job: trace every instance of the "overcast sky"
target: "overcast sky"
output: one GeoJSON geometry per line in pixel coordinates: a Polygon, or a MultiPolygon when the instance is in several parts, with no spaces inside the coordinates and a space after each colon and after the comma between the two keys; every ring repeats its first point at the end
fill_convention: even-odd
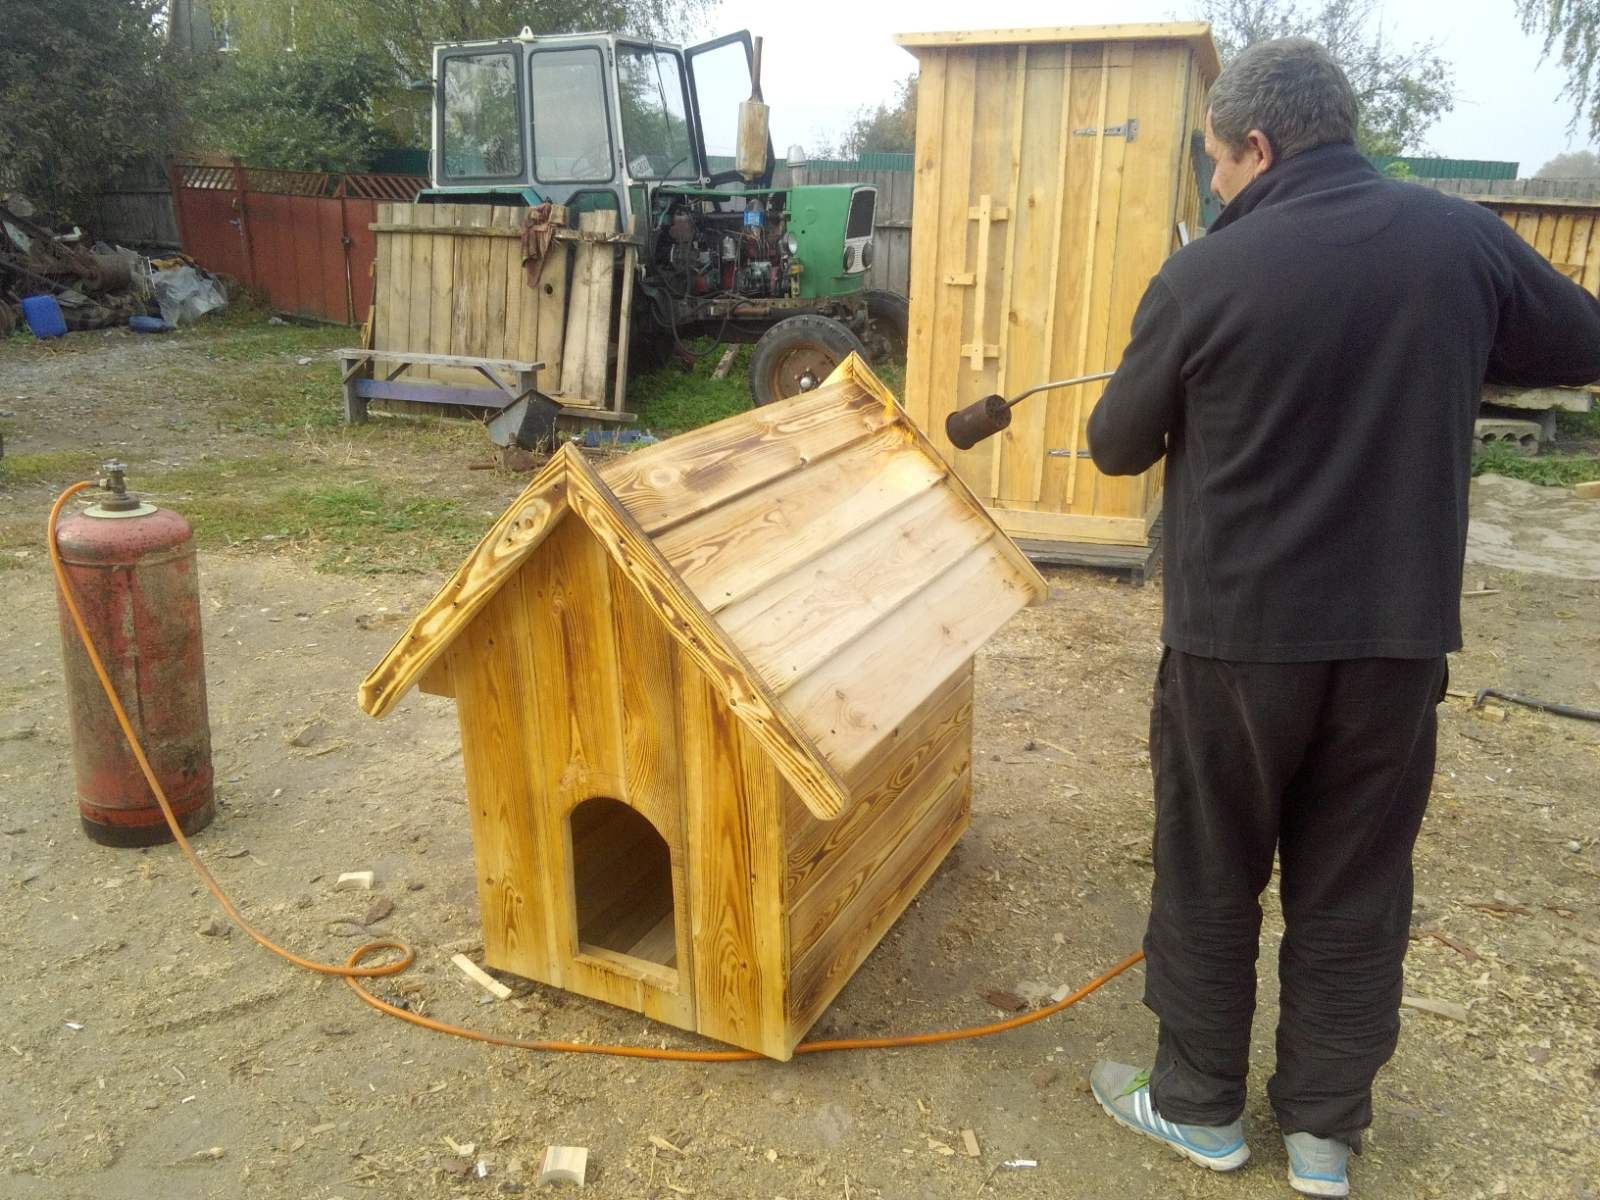
{"type": "MultiPolygon", "coordinates": [[[[984,0],[805,0],[794,6],[759,6],[725,0],[707,24],[708,35],[744,27],[752,14],[784,14],[769,24],[751,26],[751,32],[764,36],[763,92],[772,110],[772,138],[780,156],[794,143],[809,148],[842,133],[859,107],[886,99],[894,82],[915,68],[914,58],[892,42],[895,32],[1045,26],[1187,19],[1194,8],[1180,0],[984,0]]],[[[1554,154],[1588,145],[1582,136],[1569,142],[1566,130],[1571,108],[1557,97],[1564,77],[1556,63],[1540,64],[1540,44],[1520,30],[1513,0],[1387,0],[1381,5],[1385,37],[1406,44],[1435,37],[1454,68],[1458,95],[1455,109],[1428,133],[1428,150],[1446,157],[1519,161],[1522,176],[1531,175],[1554,154]]]]}

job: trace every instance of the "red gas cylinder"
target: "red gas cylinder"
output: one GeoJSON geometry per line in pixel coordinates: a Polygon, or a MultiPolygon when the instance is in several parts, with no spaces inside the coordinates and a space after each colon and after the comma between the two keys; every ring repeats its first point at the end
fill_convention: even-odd
{"type": "MultiPolygon", "coordinates": [[[[144,503],[126,490],[121,463],[107,463],[107,498],[59,523],[57,539],[65,570],[75,600],[120,700],[186,835],[208,826],[215,810],[195,549],[191,527],[181,515],[144,503]]],[[[80,814],[85,832],[98,843],[119,846],[152,845],[172,839],[163,815],[125,740],[65,606],[58,600],[80,814]]]]}

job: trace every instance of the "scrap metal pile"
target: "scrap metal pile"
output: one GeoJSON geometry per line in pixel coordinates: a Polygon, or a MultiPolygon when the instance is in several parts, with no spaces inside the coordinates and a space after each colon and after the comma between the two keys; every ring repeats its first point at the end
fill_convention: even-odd
{"type": "Polygon", "coordinates": [[[0,203],[0,337],[7,336],[24,323],[23,300],[35,297],[53,297],[67,331],[88,330],[125,325],[134,317],[159,317],[174,325],[227,303],[221,283],[180,254],[152,261],[133,249],[92,241],[80,228],[61,233],[39,223],[30,203],[14,194],[0,203]]]}

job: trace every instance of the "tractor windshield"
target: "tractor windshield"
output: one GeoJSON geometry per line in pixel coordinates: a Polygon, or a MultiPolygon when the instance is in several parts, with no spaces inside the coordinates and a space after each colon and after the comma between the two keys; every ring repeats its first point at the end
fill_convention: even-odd
{"type": "Polygon", "coordinates": [[[594,182],[612,179],[613,171],[602,58],[599,48],[587,47],[571,49],[537,50],[530,55],[535,178],[542,182],[594,182]]]}
{"type": "Polygon", "coordinates": [[[699,176],[687,113],[687,96],[679,58],[674,52],[648,47],[618,46],[617,57],[621,124],[629,173],[636,178],[659,179],[693,179],[699,176]]]}
{"type": "Polygon", "coordinates": [[[444,177],[460,179],[514,178],[524,171],[520,91],[515,56],[509,51],[484,52],[446,57],[443,66],[441,145],[444,177]]]}

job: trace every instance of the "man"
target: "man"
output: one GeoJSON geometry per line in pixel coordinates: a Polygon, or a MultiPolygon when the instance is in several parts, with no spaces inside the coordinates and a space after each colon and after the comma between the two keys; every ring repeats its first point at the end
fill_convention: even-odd
{"type": "Polygon", "coordinates": [[[1280,1015],[1269,1097],[1288,1148],[1290,1185],[1306,1195],[1347,1196],[1347,1159],[1371,1120],[1371,1081],[1394,1051],[1412,895],[1411,856],[1434,772],[1435,706],[1446,690],[1446,653],[1461,648],[1459,611],[1473,426],[1484,379],[1516,385],[1582,384],[1600,378],[1600,303],[1561,276],[1486,209],[1378,174],[1354,148],[1358,107],[1348,81],[1320,45],[1292,37],[1253,46],[1232,62],[1211,91],[1206,137],[1215,193],[1227,205],[1207,235],[1169,258],[1141,301],[1124,358],[1089,423],[1090,451],[1102,472],[1133,475],[1166,456],[1164,624],[1150,735],[1157,813],[1145,1002],[1160,1019],[1154,1069],[1100,1063],[1090,1077],[1096,1097],[1114,1118],[1215,1170],[1234,1170],[1249,1157],[1242,1130],[1261,906],[1277,850],[1286,930],[1279,957],[1280,1015]]]}

